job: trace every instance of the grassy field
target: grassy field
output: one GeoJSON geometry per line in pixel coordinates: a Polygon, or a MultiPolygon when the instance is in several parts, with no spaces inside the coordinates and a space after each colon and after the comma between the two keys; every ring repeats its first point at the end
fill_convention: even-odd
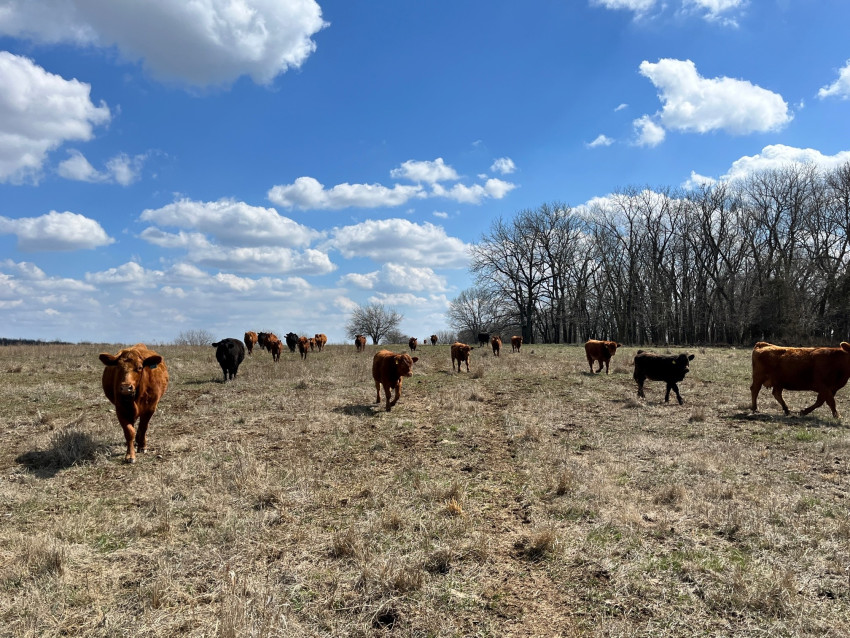
{"type": "MultiPolygon", "coordinates": [[[[699,349],[681,389],[685,405],[663,403],[664,384],[647,382],[647,400],[637,400],[631,364],[636,348],[619,349],[609,375],[590,375],[581,347],[525,345],[521,354],[472,351],[471,372],[452,373],[448,346],[425,346],[393,412],[376,405],[370,367],[375,346],[358,355],[352,346],[333,345],[303,361],[286,351],[278,365],[263,351],[245,361],[235,382],[224,383],[211,347],[156,347],[168,364],[172,382],[150,427],[147,452],[134,466],[123,463],[124,441],[114,411],[101,390],[99,353],[119,350],[118,345],[0,347],[0,636],[757,636],[849,636],[850,632],[850,430],[823,406],[808,417],[785,417],[768,391],[762,391],[759,414],[749,414],[750,350],[699,349]]],[[[792,411],[812,404],[812,393],[785,393],[792,411]]],[[[850,419],[850,387],[838,396],[838,409],[850,419]]]]}

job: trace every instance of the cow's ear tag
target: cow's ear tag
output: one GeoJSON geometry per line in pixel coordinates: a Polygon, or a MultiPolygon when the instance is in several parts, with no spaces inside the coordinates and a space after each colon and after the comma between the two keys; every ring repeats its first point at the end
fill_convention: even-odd
{"type": "Polygon", "coordinates": [[[152,369],[152,370],[157,368],[158,364],[152,364],[148,366],[150,367],[148,368],[152,369]]]}

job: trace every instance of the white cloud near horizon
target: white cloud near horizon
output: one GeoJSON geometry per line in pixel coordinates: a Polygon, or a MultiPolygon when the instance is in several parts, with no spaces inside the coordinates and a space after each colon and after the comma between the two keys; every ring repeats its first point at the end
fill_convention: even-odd
{"type": "Polygon", "coordinates": [[[0,234],[12,234],[17,236],[17,245],[20,250],[27,252],[68,251],[92,249],[108,245],[115,242],[97,221],[76,213],[51,211],[50,213],[37,217],[12,219],[0,216],[0,234]]]}
{"type": "Polygon", "coordinates": [[[756,172],[781,169],[789,165],[798,163],[812,164],[823,170],[832,170],[850,161],[850,151],[842,151],[832,155],[825,155],[816,149],[806,148],[799,148],[777,144],[765,146],[760,153],[750,156],[744,156],[734,161],[727,172],[719,178],[726,181],[743,179],[756,172]]]}
{"type": "Polygon", "coordinates": [[[366,290],[372,290],[379,288],[385,291],[417,291],[444,292],[446,288],[446,278],[436,274],[432,268],[412,266],[394,263],[385,263],[380,270],[367,273],[348,273],[340,278],[339,285],[344,286],[353,286],[366,290]]]}
{"type": "Polygon", "coordinates": [[[695,64],[690,60],[679,60],[666,58],[654,63],[643,61],[639,67],[640,73],[649,79],[658,90],[663,107],[658,116],[659,124],[668,129],[683,132],[705,133],[720,130],[736,135],[779,130],[793,119],[787,104],[780,95],[746,81],[726,77],[704,78],[698,74],[695,64]]]}
{"type": "Polygon", "coordinates": [[[191,3],[166,0],[8,0],[0,13],[0,34],[49,44],[64,43],[108,49],[114,46],[127,61],[139,61],[152,76],[160,80],[181,82],[198,87],[227,84],[246,74],[257,84],[269,84],[275,77],[291,68],[299,68],[317,48],[311,37],[327,25],[322,16],[321,8],[315,0],[195,0],[191,3]]]}
{"type": "Polygon", "coordinates": [[[110,109],[102,101],[98,107],[91,101],[91,86],[75,79],[68,80],[46,71],[28,58],[0,51],[0,115],[0,182],[22,183],[28,181],[37,182],[49,153],[68,141],[88,141],[94,136],[94,127],[108,123],[111,118],[110,109]]]}
{"type": "Polygon", "coordinates": [[[68,149],[69,157],[58,165],[57,170],[58,174],[65,179],[94,183],[116,183],[123,186],[127,186],[135,182],[139,179],[142,167],[148,156],[144,155],[131,156],[122,153],[111,158],[106,162],[105,170],[99,171],[92,166],[82,153],[75,149],[68,149]]]}
{"type": "Polygon", "coordinates": [[[839,70],[839,76],[832,84],[823,87],[819,90],[817,95],[821,99],[829,97],[837,97],[843,100],[850,99],[850,60],[847,60],[844,67],[839,70]]]}

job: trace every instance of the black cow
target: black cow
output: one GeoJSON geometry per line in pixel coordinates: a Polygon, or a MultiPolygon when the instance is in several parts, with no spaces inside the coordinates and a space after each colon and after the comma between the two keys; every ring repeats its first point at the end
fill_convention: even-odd
{"type": "Polygon", "coordinates": [[[227,338],[211,344],[216,348],[216,358],[223,372],[225,382],[229,379],[234,379],[237,374],[238,369],[245,356],[245,347],[241,340],[233,338],[227,338]]]}
{"type": "Polygon", "coordinates": [[[477,339],[480,346],[485,346],[489,344],[490,340],[490,333],[486,333],[480,332],[482,333],[478,333],[477,339]]]}
{"type": "Polygon", "coordinates": [[[689,361],[694,359],[694,354],[661,355],[638,350],[634,360],[634,378],[638,385],[638,397],[645,398],[643,387],[646,379],[667,382],[665,402],[669,402],[670,390],[673,389],[680,405],[683,404],[677,383],[682,380],[689,371],[689,361]]]}
{"type": "Polygon", "coordinates": [[[285,340],[288,348],[291,352],[295,352],[296,346],[298,342],[298,335],[292,332],[290,332],[285,335],[285,340]]]}

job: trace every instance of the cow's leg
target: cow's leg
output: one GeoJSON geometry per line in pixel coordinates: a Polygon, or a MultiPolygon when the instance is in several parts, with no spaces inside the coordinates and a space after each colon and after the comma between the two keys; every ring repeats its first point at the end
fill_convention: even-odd
{"type": "Polygon", "coordinates": [[[594,361],[592,357],[588,356],[587,355],[587,359],[589,366],[591,374],[594,372],[593,367],[593,363],[594,361]]]}
{"type": "Polygon", "coordinates": [[[375,383],[377,395],[376,399],[376,403],[380,404],[381,402],[381,384],[380,382],[376,380],[375,383]]]}
{"type": "Polygon", "coordinates": [[[639,398],[645,398],[644,389],[644,383],[645,379],[637,375],[634,375],[634,379],[637,383],[638,387],[637,392],[639,398]]]}
{"type": "Polygon", "coordinates": [[[125,462],[134,463],[136,454],[135,448],[136,430],[132,422],[129,422],[119,417],[119,421],[122,427],[125,437],[126,445],[125,462]]]}
{"type": "Polygon", "coordinates": [[[755,413],[757,412],[757,400],[761,387],[761,382],[756,383],[755,379],[750,387],[752,400],[751,407],[752,412],[755,413]]]}
{"type": "Polygon", "coordinates": [[[137,451],[143,455],[146,451],[146,435],[149,423],[153,415],[156,406],[149,412],[141,413],[139,423],[136,433],[135,442],[137,451]]]}
{"type": "MultiPolygon", "coordinates": [[[[607,360],[605,361],[605,365],[606,375],[610,374],[609,373],[609,361],[607,360]]],[[[600,366],[600,373],[601,371],[601,364],[600,366]]]]}
{"type": "Polygon", "coordinates": [[[838,418],[838,415],[833,395],[827,390],[826,390],[818,394],[816,401],[813,405],[801,411],[801,415],[806,415],[810,413],[815,409],[821,406],[825,402],[827,402],[835,418],[838,418]]]}
{"type": "MultiPolygon", "coordinates": [[[[397,403],[401,395],[402,382],[400,378],[395,388],[395,394],[393,399],[389,406],[393,406],[397,403]]],[[[387,408],[389,411],[389,407],[387,408]]]]}
{"type": "Polygon", "coordinates": [[[786,416],[790,414],[790,411],[782,396],[783,387],[779,386],[773,386],[772,394],[781,406],[786,416]]]}
{"type": "Polygon", "coordinates": [[[466,361],[466,367],[468,373],[469,371],[469,367],[468,358],[466,361]]]}
{"type": "Polygon", "coordinates": [[[669,397],[669,393],[671,388],[674,390],[676,397],[680,406],[684,403],[680,395],[678,385],[675,383],[672,384],[668,385],[667,394],[665,401],[668,401],[669,397]]]}

